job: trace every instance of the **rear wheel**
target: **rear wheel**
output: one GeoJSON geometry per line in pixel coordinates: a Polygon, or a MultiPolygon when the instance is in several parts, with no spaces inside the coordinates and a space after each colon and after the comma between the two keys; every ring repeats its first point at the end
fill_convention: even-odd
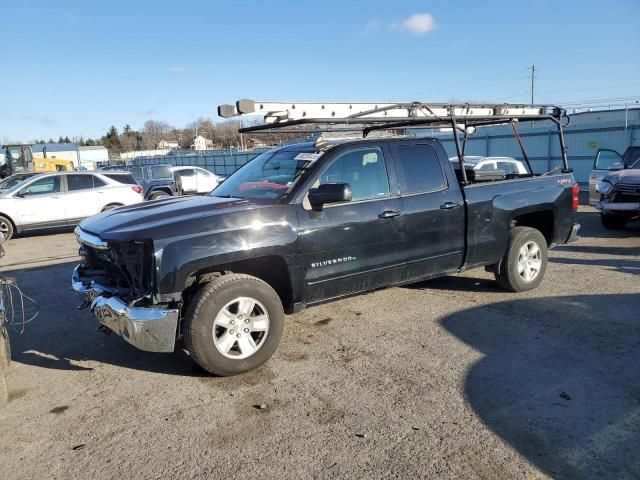
{"type": "Polygon", "coordinates": [[[8,240],[13,237],[14,231],[14,230],[12,222],[7,217],[0,215],[0,232],[4,235],[6,240],[8,240]]]}
{"type": "Polygon", "coordinates": [[[268,360],[277,349],[282,335],[284,323],[284,314],[282,304],[277,294],[269,285],[258,278],[242,274],[230,274],[222,276],[203,286],[192,299],[187,309],[184,333],[185,344],[195,362],[208,371],[216,375],[223,376],[235,375],[254,369],[268,360]]]}
{"type": "Polygon", "coordinates": [[[169,194],[163,191],[158,191],[160,192],[155,192],[151,194],[150,193],[149,200],[153,200],[161,198],[170,196],[169,194]]]}
{"type": "Polygon", "coordinates": [[[537,229],[526,227],[516,227],[511,229],[508,247],[495,276],[498,283],[502,288],[515,292],[530,290],[538,286],[541,282],[545,274],[548,260],[547,246],[545,237],[537,229]]]}
{"type": "Polygon", "coordinates": [[[122,206],[121,204],[108,204],[110,205],[106,205],[101,211],[102,212],[106,211],[122,206]]]}
{"type": "Polygon", "coordinates": [[[628,221],[628,217],[621,215],[617,215],[607,214],[601,213],[601,221],[603,226],[608,229],[612,230],[616,230],[623,229],[628,221]]]}

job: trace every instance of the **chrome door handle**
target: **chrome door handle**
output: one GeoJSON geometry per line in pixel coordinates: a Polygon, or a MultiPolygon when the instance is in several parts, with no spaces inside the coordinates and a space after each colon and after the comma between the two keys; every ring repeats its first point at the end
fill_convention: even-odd
{"type": "Polygon", "coordinates": [[[385,211],[378,215],[378,217],[383,219],[396,217],[397,216],[401,215],[401,212],[399,211],[385,210],[385,211]]]}
{"type": "Polygon", "coordinates": [[[444,209],[447,210],[456,208],[461,205],[460,204],[455,202],[444,202],[440,207],[440,209],[444,209]]]}

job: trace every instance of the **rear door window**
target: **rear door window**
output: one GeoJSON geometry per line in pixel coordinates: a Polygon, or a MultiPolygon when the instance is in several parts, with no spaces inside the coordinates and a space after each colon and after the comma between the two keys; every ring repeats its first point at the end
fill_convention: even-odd
{"type": "Polygon", "coordinates": [[[507,174],[517,174],[518,172],[516,166],[513,162],[498,161],[497,164],[497,170],[503,171],[507,174]]]}
{"type": "Polygon", "coordinates": [[[129,170],[133,177],[137,180],[143,180],[144,176],[143,171],[141,167],[130,167],[129,170]]]}
{"type": "Polygon", "coordinates": [[[136,180],[134,179],[132,175],[124,174],[102,174],[106,177],[117,182],[122,184],[133,185],[137,184],[136,180]]]}
{"type": "Polygon", "coordinates": [[[439,159],[435,150],[431,145],[425,144],[416,144],[412,145],[397,145],[399,171],[400,169],[400,185],[402,193],[407,194],[412,194],[433,191],[444,188],[447,184],[439,159]]]}
{"type": "Polygon", "coordinates": [[[93,175],[76,175],[72,174],[66,176],[67,180],[67,185],[68,191],[75,191],[91,189],[93,188],[93,175]]]}
{"type": "Polygon", "coordinates": [[[94,188],[98,188],[106,185],[106,181],[105,183],[101,178],[92,175],[93,179],[93,184],[94,188]]]}
{"type": "Polygon", "coordinates": [[[151,170],[151,176],[153,179],[166,178],[172,178],[173,176],[169,167],[167,166],[161,166],[157,167],[152,167],[151,170]]]}

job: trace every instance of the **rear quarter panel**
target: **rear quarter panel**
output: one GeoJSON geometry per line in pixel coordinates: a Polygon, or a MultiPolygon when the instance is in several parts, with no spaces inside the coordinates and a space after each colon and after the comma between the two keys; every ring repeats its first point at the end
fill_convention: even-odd
{"type": "Polygon", "coordinates": [[[565,240],[573,222],[572,201],[572,187],[575,181],[570,173],[546,176],[472,185],[465,188],[468,221],[467,234],[468,247],[465,268],[495,264],[503,257],[507,247],[510,228],[513,220],[520,215],[544,211],[552,213],[554,223],[552,244],[560,243],[565,240]]]}

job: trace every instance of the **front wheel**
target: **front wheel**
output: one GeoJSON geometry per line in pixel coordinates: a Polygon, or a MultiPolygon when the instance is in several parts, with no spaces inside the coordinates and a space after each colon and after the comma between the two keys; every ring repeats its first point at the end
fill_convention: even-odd
{"type": "Polygon", "coordinates": [[[548,255],[546,240],[540,231],[527,227],[516,227],[511,229],[508,247],[495,276],[498,283],[504,289],[515,292],[520,292],[536,288],[541,282],[547,269],[548,255]]]}
{"type": "Polygon", "coordinates": [[[278,347],[284,327],[284,314],[282,304],[277,294],[269,285],[258,278],[242,274],[229,274],[222,276],[203,286],[192,299],[186,311],[184,335],[185,344],[194,361],[206,370],[216,375],[225,376],[240,374],[258,367],[269,359],[278,347]]]}
{"type": "Polygon", "coordinates": [[[0,216],[0,234],[1,232],[4,236],[6,241],[7,240],[11,239],[14,233],[14,230],[12,222],[7,218],[1,215],[0,216]]]}

